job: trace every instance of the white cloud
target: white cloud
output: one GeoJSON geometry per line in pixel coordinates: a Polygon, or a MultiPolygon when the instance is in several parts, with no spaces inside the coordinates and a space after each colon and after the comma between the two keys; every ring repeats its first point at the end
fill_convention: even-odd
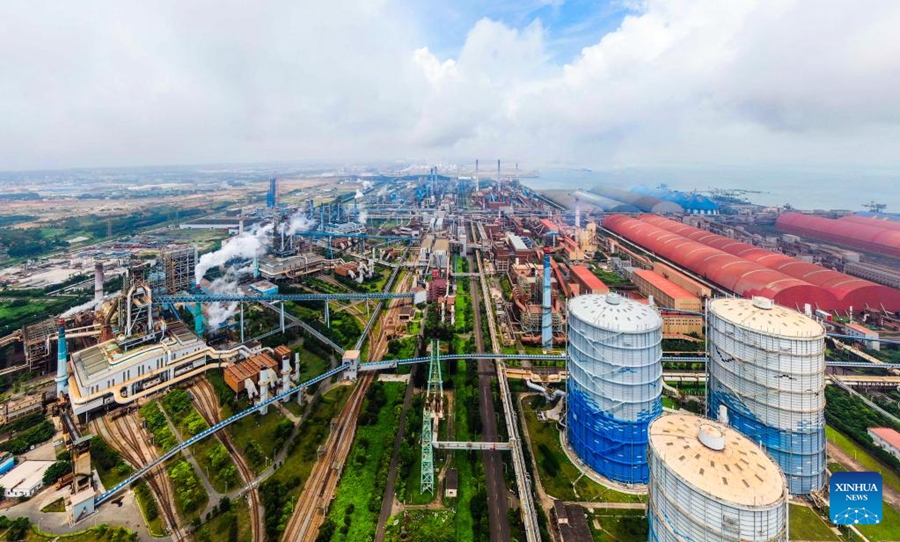
{"type": "Polygon", "coordinates": [[[781,165],[867,164],[896,168],[900,117],[900,33],[900,4],[893,1],[847,2],[734,0],[651,0],[628,3],[636,12],[564,65],[554,62],[545,28],[539,19],[517,29],[486,18],[473,25],[457,55],[436,57],[421,23],[403,3],[342,0],[302,5],[284,0],[254,6],[238,2],[185,3],[172,1],[147,4],[108,3],[3,6],[0,11],[7,29],[0,38],[0,169],[153,163],[437,157],[467,161],[476,156],[504,156],[534,165],[557,161],[594,167],[657,166],[675,163],[781,165]]]}

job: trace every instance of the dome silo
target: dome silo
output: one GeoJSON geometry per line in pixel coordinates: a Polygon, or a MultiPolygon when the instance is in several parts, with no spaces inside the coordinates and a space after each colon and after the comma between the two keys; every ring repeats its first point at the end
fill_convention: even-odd
{"type": "Polygon", "coordinates": [[[717,412],[720,406],[727,406],[729,424],[765,449],[784,471],[790,492],[795,495],[806,494],[821,489],[825,482],[825,392],[824,328],[816,321],[796,311],[775,305],[770,299],[756,297],[751,300],[730,298],[710,301],[708,312],[708,334],[710,354],[708,391],[710,413],[717,412]]]}
{"type": "Polygon", "coordinates": [[[649,473],[646,461],[647,425],[661,413],[662,370],[661,361],[662,322],[658,313],[649,306],[610,293],[602,295],[585,295],[574,298],[568,304],[568,320],[567,439],[575,454],[597,473],[611,480],[628,484],[643,484],[647,482],[649,473]]]}
{"type": "Polygon", "coordinates": [[[648,457],[650,470],[648,513],[651,542],[717,542],[724,541],[775,542],[788,540],[787,510],[788,496],[785,478],[775,461],[753,442],[732,428],[695,415],[667,414],[656,419],[649,427],[648,457]]]}

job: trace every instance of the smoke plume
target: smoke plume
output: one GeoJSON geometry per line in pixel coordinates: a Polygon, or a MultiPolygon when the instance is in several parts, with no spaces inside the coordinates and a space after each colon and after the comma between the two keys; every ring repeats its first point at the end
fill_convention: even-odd
{"type": "Polygon", "coordinates": [[[210,268],[221,266],[233,258],[252,258],[262,256],[265,252],[265,245],[266,235],[274,229],[270,224],[265,226],[246,231],[225,242],[219,250],[205,254],[201,256],[195,269],[195,280],[198,284],[210,268]]]}
{"type": "MultiPolygon", "coordinates": [[[[238,306],[237,302],[231,303],[211,303],[206,306],[206,319],[209,329],[216,329],[226,322],[232,316],[236,313],[238,306]]],[[[238,295],[241,292],[236,282],[233,282],[233,278],[226,278],[222,277],[216,279],[210,284],[209,291],[214,293],[238,295]]]]}

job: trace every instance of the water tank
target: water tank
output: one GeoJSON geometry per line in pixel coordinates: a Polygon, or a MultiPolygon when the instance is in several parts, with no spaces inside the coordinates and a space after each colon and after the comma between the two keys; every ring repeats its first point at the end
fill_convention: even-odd
{"type": "Polygon", "coordinates": [[[725,425],[693,415],[667,414],[656,419],[649,427],[649,448],[648,455],[650,471],[648,518],[650,529],[649,540],[653,542],[704,542],[735,541],[772,542],[788,540],[787,525],[788,494],[785,477],[773,459],[751,440],[725,425]]]}
{"type": "Polygon", "coordinates": [[[568,322],[567,439],[575,454],[593,470],[611,480],[627,484],[646,484],[649,476],[646,457],[647,425],[661,413],[662,370],[661,361],[662,321],[657,312],[646,305],[610,293],[601,295],[585,295],[574,298],[568,302],[568,322]]]}
{"type": "Polygon", "coordinates": [[[710,302],[708,314],[710,356],[709,379],[709,412],[715,413],[721,405],[727,406],[730,425],[763,447],[777,462],[786,475],[790,492],[795,495],[806,494],[821,489],[825,482],[825,392],[824,328],[816,321],[796,311],[775,305],[768,298],[720,299],[710,302]]]}

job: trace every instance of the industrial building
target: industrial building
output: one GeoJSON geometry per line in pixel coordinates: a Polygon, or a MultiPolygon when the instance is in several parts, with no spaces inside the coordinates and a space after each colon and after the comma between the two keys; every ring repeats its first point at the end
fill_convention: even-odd
{"type": "Polygon", "coordinates": [[[900,289],[900,272],[892,268],[866,262],[851,262],[844,263],[844,272],[850,275],[861,278],[896,289],[900,289]]]}
{"type": "Polygon", "coordinates": [[[668,201],[653,196],[637,194],[620,188],[605,186],[599,186],[589,190],[589,193],[601,196],[616,201],[633,206],[645,212],[661,214],[680,214],[684,213],[684,208],[676,202],[668,201]]]}
{"type": "Polygon", "coordinates": [[[649,428],[649,453],[650,477],[648,506],[649,540],[653,542],[718,542],[722,541],[777,542],[788,540],[788,493],[784,476],[776,463],[750,439],[722,424],[693,415],[666,414],[653,421],[649,428]]]}
{"type": "Polygon", "coordinates": [[[775,224],[777,229],[784,232],[832,242],[854,248],[882,254],[896,258],[900,258],[900,232],[890,227],[880,224],[855,222],[858,219],[838,220],[792,212],[780,215],[775,224]]]}
{"type": "Polygon", "coordinates": [[[201,338],[194,334],[183,323],[177,322],[167,326],[160,340],[128,348],[116,338],[70,354],[72,370],[69,379],[69,391],[73,412],[79,415],[101,407],[114,400],[114,395],[128,397],[136,393],[158,388],[166,382],[187,372],[205,365],[212,351],[201,338]]]}
{"type": "Polygon", "coordinates": [[[837,303],[833,308],[846,310],[850,307],[862,308],[867,307],[879,308],[883,306],[891,310],[900,310],[900,290],[877,284],[814,264],[726,237],[658,216],[644,215],[640,219],[668,231],[765,267],[822,288],[834,296],[837,303]]]}
{"type": "Polygon", "coordinates": [[[574,265],[569,267],[571,280],[578,286],[579,294],[604,294],[609,292],[610,290],[591,270],[584,266],[574,265]]]}
{"type": "Polygon", "coordinates": [[[648,306],[612,293],[603,295],[586,295],[573,298],[568,304],[568,321],[567,440],[573,451],[587,466],[608,479],[625,484],[646,484],[649,476],[647,461],[647,425],[662,412],[661,394],[662,390],[662,322],[658,313],[648,306]]]}
{"type": "Polygon", "coordinates": [[[700,312],[702,308],[700,299],[686,290],[651,270],[635,269],[632,273],[632,281],[637,287],[641,294],[648,297],[652,296],[656,304],[663,307],[685,311],[700,312]]]}
{"type": "Polygon", "coordinates": [[[774,299],[777,304],[802,310],[806,304],[826,310],[835,308],[838,304],[833,294],[823,288],[780,272],[668,231],[648,222],[621,215],[610,215],[604,219],[603,227],[640,247],[682,267],[728,291],[744,297],[762,296],[774,299]]]}
{"type": "Polygon", "coordinates": [[[729,424],[763,447],[775,459],[786,475],[790,492],[795,496],[820,491],[825,483],[826,456],[825,451],[825,358],[824,329],[820,323],[798,312],[776,305],[769,299],[757,297],[752,300],[730,298],[711,301],[708,306],[709,375],[708,390],[709,413],[717,413],[720,407],[727,407],[729,424]]]}
{"type": "Polygon", "coordinates": [[[875,444],[883,449],[899,460],[900,460],[900,434],[892,428],[878,427],[880,428],[868,428],[867,432],[875,444]]]}
{"type": "Polygon", "coordinates": [[[224,376],[225,382],[237,395],[246,391],[245,383],[248,381],[255,385],[260,379],[261,372],[267,370],[278,371],[278,363],[274,357],[266,352],[261,353],[235,363],[226,368],[224,376]]]}
{"type": "Polygon", "coordinates": [[[43,487],[43,478],[44,474],[54,462],[52,461],[32,460],[28,460],[21,463],[0,478],[0,485],[4,490],[4,496],[8,498],[31,498],[37,491],[43,487]]]}

